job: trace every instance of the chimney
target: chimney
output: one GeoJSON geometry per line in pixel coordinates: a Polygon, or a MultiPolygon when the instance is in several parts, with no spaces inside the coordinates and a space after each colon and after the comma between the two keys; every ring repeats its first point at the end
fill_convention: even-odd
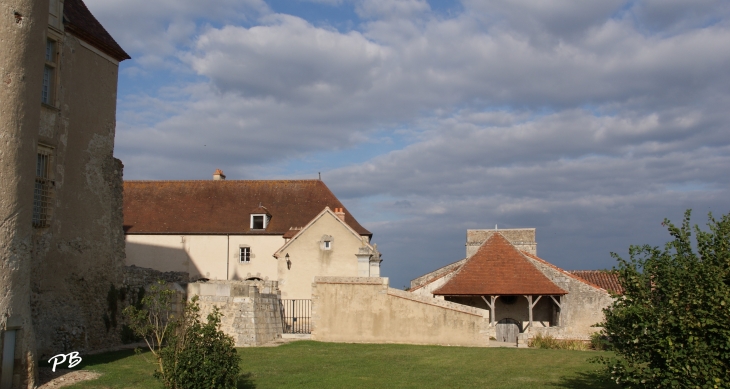
{"type": "Polygon", "coordinates": [[[335,208],[335,215],[339,218],[344,222],[345,222],[345,214],[343,208],[335,208]]]}
{"type": "Polygon", "coordinates": [[[213,180],[225,180],[226,178],[226,177],[221,169],[216,169],[216,170],[213,175],[213,180]]]}

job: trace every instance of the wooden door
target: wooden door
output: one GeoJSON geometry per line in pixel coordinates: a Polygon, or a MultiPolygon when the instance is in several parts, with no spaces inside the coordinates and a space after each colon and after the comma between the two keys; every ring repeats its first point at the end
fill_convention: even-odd
{"type": "Polygon", "coordinates": [[[520,328],[519,323],[515,320],[510,318],[506,318],[499,321],[496,325],[496,340],[500,342],[517,343],[517,337],[520,332],[520,328]]]}

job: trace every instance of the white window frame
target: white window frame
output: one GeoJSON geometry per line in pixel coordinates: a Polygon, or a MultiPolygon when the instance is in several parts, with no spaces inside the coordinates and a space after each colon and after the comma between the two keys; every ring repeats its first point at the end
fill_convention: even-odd
{"type": "Polygon", "coordinates": [[[251,248],[247,246],[243,246],[239,247],[239,263],[243,264],[247,264],[251,262],[251,248]]]}
{"type": "Polygon", "coordinates": [[[328,251],[332,250],[334,238],[332,236],[328,235],[323,235],[321,239],[320,240],[320,249],[324,251],[328,251]]]}
{"type": "Polygon", "coordinates": [[[60,40],[50,36],[46,40],[46,51],[44,57],[45,62],[43,74],[41,102],[46,105],[56,107],[56,97],[58,86],[58,64],[60,44],[60,40]]]}
{"type": "Polygon", "coordinates": [[[268,225],[269,219],[267,214],[251,214],[250,221],[250,229],[253,230],[262,230],[266,229],[268,225]],[[263,221],[263,228],[254,228],[254,218],[256,217],[262,217],[263,221]]]}

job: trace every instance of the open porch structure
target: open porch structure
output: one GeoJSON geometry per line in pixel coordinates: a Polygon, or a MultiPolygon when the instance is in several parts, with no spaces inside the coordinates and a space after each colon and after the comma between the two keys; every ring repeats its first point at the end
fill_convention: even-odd
{"type": "Polygon", "coordinates": [[[561,313],[564,307],[563,298],[568,292],[557,285],[547,277],[532,263],[525,253],[518,249],[499,233],[493,233],[444,285],[433,291],[434,295],[443,296],[446,300],[490,310],[490,326],[496,327],[496,340],[511,342],[516,340],[516,333],[521,333],[537,324],[541,327],[553,327],[561,325],[561,313]]]}

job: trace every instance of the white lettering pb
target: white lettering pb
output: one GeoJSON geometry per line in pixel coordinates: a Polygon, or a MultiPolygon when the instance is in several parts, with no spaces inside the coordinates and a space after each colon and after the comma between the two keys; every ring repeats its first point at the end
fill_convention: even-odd
{"type": "Polygon", "coordinates": [[[70,369],[78,365],[83,359],[77,355],[80,353],[74,351],[68,354],[59,354],[52,357],[48,362],[53,364],[52,369],[54,373],[57,366],[63,364],[66,360],[67,356],[69,357],[68,361],[70,369]]]}
{"type": "Polygon", "coordinates": [[[49,359],[49,363],[53,363],[52,370],[54,372],[57,365],[64,363],[66,359],[66,354],[58,354],[49,359]],[[61,358],[61,359],[59,362],[58,359],[61,358]]]}
{"type": "Polygon", "coordinates": [[[82,358],[78,356],[79,352],[72,352],[68,354],[69,358],[69,368],[72,368],[81,363],[82,359],[82,358]]]}

